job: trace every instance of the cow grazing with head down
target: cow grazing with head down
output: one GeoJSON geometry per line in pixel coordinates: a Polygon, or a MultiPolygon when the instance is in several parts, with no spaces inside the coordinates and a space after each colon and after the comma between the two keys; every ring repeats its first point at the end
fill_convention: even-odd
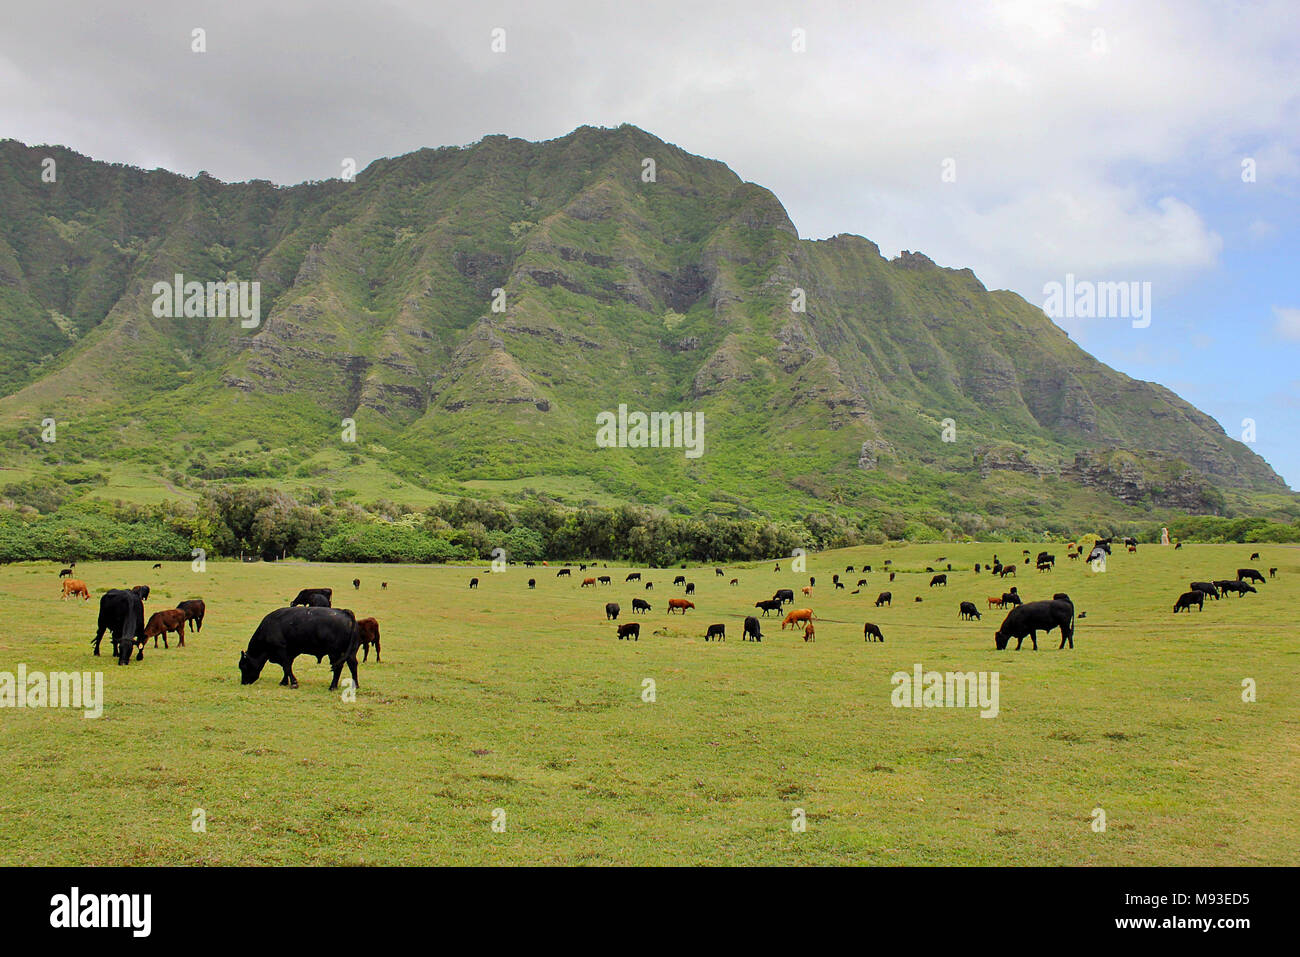
{"type": "Polygon", "coordinates": [[[1226,580],[1222,581],[1216,581],[1212,583],[1225,595],[1229,592],[1237,593],[1239,598],[1244,596],[1247,593],[1258,593],[1253,585],[1247,584],[1239,580],[1226,580]]]}
{"type": "Polygon", "coordinates": [[[1037,651],[1036,634],[1039,629],[1048,632],[1059,627],[1062,636],[1058,651],[1068,644],[1073,649],[1074,607],[1069,601],[1055,600],[1024,603],[1015,608],[1007,615],[999,629],[995,633],[995,646],[997,650],[1004,650],[1012,637],[1017,639],[1016,650],[1020,650],[1024,637],[1030,636],[1034,651],[1037,651]]]}
{"type": "Polygon", "coordinates": [[[625,579],[625,583],[635,581],[641,581],[642,577],[640,573],[629,573],[625,579]]]}
{"type": "Polygon", "coordinates": [[[350,669],[354,689],[359,687],[356,654],[360,644],[360,632],[353,611],[346,609],[309,607],[305,608],[289,607],[272,611],[262,619],[238,663],[241,674],[241,684],[248,685],[257,681],[267,661],[279,665],[283,671],[281,686],[299,687],[292,670],[293,661],[300,655],[314,656],[319,661],[328,655],[333,673],[330,690],[337,689],[344,664],[350,669]]]}
{"type": "Polygon", "coordinates": [[[754,607],[761,609],[764,617],[770,612],[780,612],[782,606],[782,602],[777,600],[769,600],[756,602],[754,607]]]}
{"type": "Polygon", "coordinates": [[[814,617],[813,613],[811,609],[796,609],[788,613],[784,619],[782,625],[783,632],[787,626],[796,624],[802,622],[806,623],[812,621],[814,617]]]}
{"type": "Polygon", "coordinates": [[[1220,593],[1213,583],[1209,582],[1194,581],[1189,583],[1189,590],[1203,592],[1206,596],[1216,600],[1220,598],[1220,593]]]}
{"type": "Polygon", "coordinates": [[[651,611],[651,604],[641,599],[637,598],[632,600],[632,608],[634,612],[647,612],[651,611]]]}
{"type": "Polygon", "coordinates": [[[929,587],[934,587],[937,585],[947,586],[947,579],[946,574],[938,574],[933,576],[929,583],[929,587]]]}
{"type": "Polygon", "coordinates": [[[529,578],[526,586],[530,589],[535,589],[536,585],[536,580],[533,578],[529,578]]]}
{"type": "Polygon", "coordinates": [[[376,651],[376,662],[380,663],[380,630],[378,620],[372,617],[358,620],[357,624],[359,636],[359,648],[362,652],[364,663],[368,658],[369,645],[373,644],[376,651]]]}
{"type": "Polygon", "coordinates": [[[679,585],[686,585],[686,577],[679,575],[674,578],[673,583],[674,586],[679,585]]]}
{"type": "Polygon", "coordinates": [[[1251,554],[1249,561],[1259,560],[1261,553],[1255,552],[1251,554]]]}
{"type": "Polygon", "coordinates": [[[969,601],[961,601],[959,608],[959,618],[966,620],[979,620],[981,615],[974,603],[969,601]]]}
{"type": "Polygon", "coordinates": [[[587,587],[596,587],[596,579],[593,577],[583,578],[583,580],[580,587],[584,588],[587,587]]]}
{"type": "Polygon", "coordinates": [[[884,640],[883,635],[879,627],[872,623],[868,622],[864,624],[864,641],[868,641],[877,640],[883,642],[884,640]]]}
{"type": "Polygon", "coordinates": [[[360,584],[360,579],[358,578],[353,580],[354,589],[359,590],[360,584]]]}
{"type": "Polygon", "coordinates": [[[72,568],[63,568],[59,573],[59,577],[62,578],[71,576],[73,573],[72,568]]]}
{"type": "Polygon", "coordinates": [[[473,590],[478,588],[479,583],[479,579],[476,577],[472,577],[469,583],[469,589],[473,590]]]}
{"type": "Polygon", "coordinates": [[[1183,593],[1179,596],[1173,609],[1174,613],[1185,609],[1189,611],[1191,606],[1195,605],[1199,611],[1203,611],[1203,604],[1205,597],[1205,593],[1198,590],[1194,590],[1183,593]]]}
{"type": "Polygon", "coordinates": [[[186,622],[186,613],[177,608],[159,611],[152,614],[147,621],[144,631],[145,638],[153,638],[157,649],[158,638],[162,637],[164,648],[168,648],[167,639],[168,632],[176,632],[178,636],[178,642],[180,646],[184,646],[184,630],[186,622]]]}
{"type": "Polygon", "coordinates": [[[206,610],[205,602],[201,599],[193,599],[180,602],[176,607],[186,613],[186,623],[191,625],[194,632],[201,632],[206,610]]]}
{"type": "Polygon", "coordinates": [[[875,601],[875,606],[879,607],[883,605],[890,605],[892,608],[892,593],[888,591],[884,591],[880,593],[875,601]]]}
{"type": "Polygon", "coordinates": [[[620,606],[616,603],[610,602],[605,604],[605,612],[608,620],[617,620],[620,612],[620,606]]]}
{"type": "Polygon", "coordinates": [[[81,597],[86,601],[90,597],[88,588],[84,581],[77,579],[68,578],[62,582],[62,594],[61,599],[66,599],[69,597],[81,597]]]}
{"type": "Polygon", "coordinates": [[[785,588],[783,589],[778,589],[771,599],[781,603],[793,603],[794,599],[794,594],[793,589],[785,588]]]}
{"type": "Polygon", "coordinates": [[[815,641],[815,629],[813,624],[810,622],[806,624],[804,631],[804,642],[815,641]]]}
{"type": "Polygon", "coordinates": [[[310,600],[313,595],[321,596],[325,599],[324,604],[316,607],[329,607],[332,599],[332,588],[306,588],[301,590],[295,598],[290,604],[291,607],[298,606],[306,606],[314,604],[310,600]]]}
{"type": "Polygon", "coordinates": [[[725,624],[717,623],[708,626],[703,640],[709,641],[715,639],[721,641],[725,641],[725,624]]]}
{"type": "Polygon", "coordinates": [[[98,657],[104,632],[109,630],[114,654],[120,666],[129,664],[132,650],[138,649],[136,660],[143,658],[145,616],[143,604],[138,594],[124,589],[114,589],[107,592],[101,597],[98,620],[98,630],[92,642],[93,653],[98,657]]]}
{"type": "Polygon", "coordinates": [[[685,587],[685,595],[693,595],[695,592],[695,587],[694,583],[687,583],[685,587]]]}
{"type": "Polygon", "coordinates": [[[640,623],[627,623],[617,626],[617,636],[620,640],[626,639],[639,641],[639,637],[640,623]]]}
{"type": "Polygon", "coordinates": [[[568,567],[560,569],[556,574],[556,577],[571,577],[571,571],[568,567]]]}
{"type": "Polygon", "coordinates": [[[1265,576],[1255,569],[1251,568],[1241,568],[1237,570],[1236,577],[1237,581],[1248,581],[1262,583],[1266,582],[1265,576]]]}
{"type": "Polygon", "coordinates": [[[742,640],[751,640],[761,642],[762,638],[759,620],[753,616],[746,616],[744,623],[744,628],[742,640]]]}

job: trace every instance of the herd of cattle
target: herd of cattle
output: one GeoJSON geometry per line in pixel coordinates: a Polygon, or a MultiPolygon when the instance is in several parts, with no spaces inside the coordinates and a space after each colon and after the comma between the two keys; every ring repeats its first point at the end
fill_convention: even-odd
{"type": "MultiPolygon", "coordinates": [[[[376,618],[357,619],[351,610],[333,608],[331,588],[303,588],[289,605],[265,615],[238,661],[242,684],[255,683],[268,661],[283,669],[282,686],[298,687],[291,665],[299,655],[329,658],[333,674],[331,689],[338,687],[344,664],[349,668],[354,688],[358,687],[357,652],[366,661],[372,644],[380,662],[380,628],[376,618]]],[[[207,606],[198,597],[146,616],[144,607],[151,590],[146,584],[130,588],[113,588],[101,596],[93,653],[98,656],[105,632],[110,634],[114,655],[121,666],[142,658],[149,637],[168,648],[168,634],[176,633],[180,647],[185,645],[185,626],[201,632],[207,606]]],[[[1060,648],[1072,647],[1076,620],[1075,605],[1067,593],[1057,591],[1050,600],[1023,602],[1016,585],[987,599],[987,608],[1011,609],[993,635],[996,650],[1005,650],[1013,637],[1018,651],[1027,636],[1037,651],[1037,632],[1061,631],[1060,648]]],[[[809,607],[795,608],[795,588],[777,588],[772,597],[754,602],[760,614],[743,617],[742,640],[762,642],[761,618],[783,614],[781,629],[802,630],[804,642],[815,641],[815,621],[821,621],[809,607]]],[[[1236,569],[1236,578],[1192,582],[1175,603],[1174,613],[1235,593],[1242,598],[1267,580],[1259,570],[1250,567],[1236,569]]],[[[641,622],[618,622],[622,608],[612,600],[604,605],[605,620],[615,622],[617,639],[639,641],[641,622]]],[[[73,577],[75,562],[61,571],[63,598],[91,598],[86,582],[73,577]]],[[[1002,579],[1016,574],[1015,562],[1003,563],[995,553],[990,563],[975,563],[974,571],[1002,579]]],[[[672,598],[666,602],[666,614],[686,614],[697,607],[689,598],[672,598]]],[[[957,611],[960,620],[979,621],[983,615],[974,601],[961,600],[957,611]]],[[[1099,539],[1090,547],[1089,562],[1101,560],[1111,552],[1112,539],[1099,539]]],[[[949,563],[943,573],[928,565],[929,588],[948,587],[949,563]]],[[[1031,563],[1039,572],[1052,572],[1057,558],[1044,550],[1031,563]]],[[[720,622],[706,626],[704,641],[726,641],[726,623],[720,622]]],[[[863,626],[864,641],[885,641],[879,625],[868,621],[863,626]]],[[[609,574],[585,577],[580,587],[614,586],[609,574]]],[[[637,583],[647,592],[655,587],[638,572],[630,572],[623,584],[637,583]]],[[[633,614],[653,611],[650,601],[638,597],[631,600],[633,614]]],[[[694,596],[695,585],[679,574],[671,584],[694,596]]],[[[892,606],[893,593],[887,589],[876,596],[875,607],[892,606]]],[[[803,597],[812,599],[817,580],[810,576],[808,585],[798,588],[803,597]]],[[[1066,557],[1080,559],[1084,551],[1070,542],[1066,557]]],[[[883,571],[893,583],[897,573],[887,559],[883,571]]],[[[570,565],[557,570],[557,578],[573,577],[570,565]]],[[[834,590],[846,589],[837,573],[831,577],[834,590]]],[[[862,577],[851,594],[858,595],[868,582],[862,577]]],[[[1126,538],[1124,545],[1134,553],[1138,543],[1126,538]]],[[[469,588],[478,589],[480,579],[471,577],[469,588]]],[[[1268,568],[1268,578],[1276,578],[1277,568],[1268,568]]],[[[528,578],[528,589],[536,589],[536,579],[528,578]]],[[[863,565],[862,573],[872,573],[871,565],[863,565]]],[[[1022,563],[1031,564],[1027,549],[1022,563]]],[[[739,578],[731,578],[729,584],[739,586],[739,578]]],[[[716,567],[718,578],[727,573],[716,567]]],[[[359,578],[351,584],[360,590],[359,578]]],[[[845,574],[856,572],[851,564],[845,574]]]]}

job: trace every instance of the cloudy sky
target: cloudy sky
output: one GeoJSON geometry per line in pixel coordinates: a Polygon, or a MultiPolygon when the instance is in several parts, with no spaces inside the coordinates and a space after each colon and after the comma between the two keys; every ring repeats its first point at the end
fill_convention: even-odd
{"type": "Polygon", "coordinates": [[[0,42],[0,137],[66,145],[98,159],[234,179],[263,178],[286,183],[337,176],[344,156],[366,163],[426,146],[466,144],[493,133],[548,140],[580,126],[633,123],[692,152],[716,158],[778,194],[805,238],[855,232],[877,241],[886,255],[919,249],[943,265],[971,266],[989,288],[1009,288],[1042,305],[1045,283],[1066,280],[1151,282],[1151,324],[1113,318],[1058,320],[1083,347],[1129,375],[1164,383],[1217,418],[1234,437],[1253,419],[1257,451],[1300,487],[1300,16],[1294,0],[1273,3],[1109,2],[843,2],[512,2],[224,0],[218,3],[46,2],[7,6],[0,42]],[[206,31],[206,53],[192,52],[194,29],[206,31]],[[495,29],[504,29],[505,52],[492,51],[495,29]]]}

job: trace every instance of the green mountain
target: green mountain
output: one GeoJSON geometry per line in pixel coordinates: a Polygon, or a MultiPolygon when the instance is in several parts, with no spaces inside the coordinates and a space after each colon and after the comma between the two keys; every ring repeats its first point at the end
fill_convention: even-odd
{"type": "Polygon", "coordinates": [[[919,252],[888,259],[861,236],[802,241],[773,193],[634,127],[587,128],[541,144],[494,135],[466,148],[429,149],[375,162],[349,182],[231,184],[96,162],[66,149],[0,141],[0,440],[12,478],[80,480],[94,495],[133,500],[192,495],[207,482],[243,481],[302,489],[319,486],[415,504],[444,494],[510,498],[531,491],[564,501],[661,505],[678,513],[779,517],[867,509],[896,525],[912,520],[964,528],[1181,509],[1209,514],[1293,506],[1294,498],[1268,464],[1167,388],[1128,378],[1084,353],[1038,309],[1011,292],[986,290],[970,270],[940,268],[919,252]],[[245,329],[237,318],[155,317],[155,283],[258,281],[261,321],[245,329]],[[691,458],[683,448],[598,448],[597,416],[628,411],[700,413],[704,454],[691,458]],[[55,419],[58,441],[42,442],[43,419],[55,419]],[[55,160],[56,182],[41,180],[45,158],[55,160]],[[355,421],[355,442],[345,441],[345,420],[355,421]]]}

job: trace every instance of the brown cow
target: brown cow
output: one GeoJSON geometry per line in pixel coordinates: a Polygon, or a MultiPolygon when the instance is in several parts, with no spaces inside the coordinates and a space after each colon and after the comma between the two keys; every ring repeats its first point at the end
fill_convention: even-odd
{"type": "Polygon", "coordinates": [[[1003,599],[999,596],[994,597],[988,597],[987,601],[989,609],[994,607],[1001,608],[1003,605],[1003,599]]]}
{"type": "Polygon", "coordinates": [[[782,622],[782,631],[788,626],[800,622],[810,622],[814,617],[811,609],[799,609],[790,611],[782,622]]]}
{"type": "Polygon", "coordinates": [[[804,638],[805,642],[815,640],[815,629],[812,623],[808,622],[804,630],[804,638]]]}
{"type": "Polygon", "coordinates": [[[582,580],[581,587],[596,586],[596,579],[593,577],[589,577],[582,580]]]}
{"type": "Polygon", "coordinates": [[[802,594],[807,597],[811,597],[813,588],[813,586],[803,586],[801,589],[802,594]]]}
{"type": "Polygon", "coordinates": [[[671,615],[675,609],[679,609],[684,616],[688,609],[696,607],[694,603],[685,599],[669,599],[667,612],[671,615]]]}
{"type": "Polygon", "coordinates": [[[164,648],[168,648],[167,639],[167,633],[174,631],[178,634],[179,646],[184,646],[184,630],[187,619],[186,611],[174,608],[156,612],[150,616],[144,630],[145,639],[153,637],[156,649],[160,635],[163,640],[164,648]]]}
{"type": "Polygon", "coordinates": [[[374,617],[357,620],[357,625],[360,638],[359,649],[363,651],[363,661],[368,660],[368,650],[371,643],[375,646],[377,663],[380,663],[380,635],[379,624],[374,617]]]}
{"type": "Polygon", "coordinates": [[[63,580],[62,587],[62,599],[66,599],[70,596],[81,596],[84,600],[88,600],[90,596],[88,588],[83,580],[69,578],[63,580]]]}

